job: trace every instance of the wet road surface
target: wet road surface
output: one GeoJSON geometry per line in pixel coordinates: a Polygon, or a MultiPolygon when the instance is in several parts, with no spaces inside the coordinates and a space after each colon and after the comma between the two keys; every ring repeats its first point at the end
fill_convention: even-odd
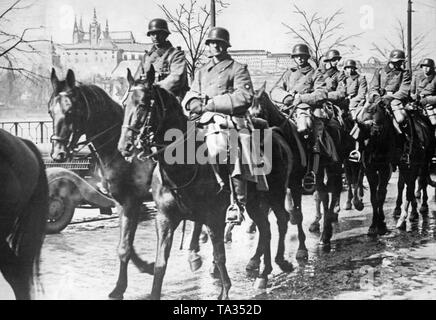
{"type": "MultiPolygon", "coordinates": [[[[334,234],[330,253],[324,252],[318,244],[319,234],[309,233],[308,228],[314,218],[315,212],[312,196],[304,196],[303,204],[304,216],[304,228],[307,237],[306,244],[309,251],[309,260],[298,263],[295,258],[298,243],[296,226],[289,225],[286,243],[286,257],[293,263],[294,271],[286,274],[274,263],[266,291],[253,288],[255,278],[246,273],[245,266],[255,250],[258,234],[245,233],[246,225],[234,228],[232,242],[226,244],[227,266],[232,283],[230,299],[436,299],[436,204],[433,199],[433,191],[429,189],[430,198],[429,202],[430,212],[427,219],[420,218],[418,222],[413,224],[407,222],[407,231],[395,230],[395,221],[392,217],[396,194],[396,175],[389,184],[385,210],[388,228],[392,231],[384,236],[374,239],[368,237],[366,233],[371,222],[371,212],[368,191],[365,192],[364,200],[365,208],[362,212],[341,210],[338,223],[334,225],[334,234]]],[[[110,219],[87,223],[71,224],[60,234],[47,236],[42,250],[41,279],[44,290],[39,292],[38,299],[105,299],[116,283],[118,272],[118,258],[116,252],[118,241],[118,219],[110,219]]],[[[176,232],[162,292],[162,299],[174,300],[193,299],[216,299],[220,289],[217,281],[209,276],[212,254],[210,241],[201,245],[202,268],[193,274],[190,270],[188,262],[188,242],[190,225],[188,221],[183,251],[179,250],[181,239],[181,224],[176,232]]],[[[135,249],[144,260],[154,261],[156,244],[154,223],[152,216],[140,222],[135,241],[135,249]]],[[[147,299],[151,290],[152,276],[141,273],[131,264],[129,270],[129,284],[124,299],[147,299]]],[[[271,213],[272,239],[271,243],[273,258],[277,245],[277,227],[275,217],[271,213]]],[[[0,298],[5,299],[11,298],[10,290],[5,284],[4,280],[0,278],[0,298]]],[[[79,209],[75,216],[75,222],[97,210],[79,209]]],[[[344,204],[346,194],[342,193],[340,205],[344,204]]]]}

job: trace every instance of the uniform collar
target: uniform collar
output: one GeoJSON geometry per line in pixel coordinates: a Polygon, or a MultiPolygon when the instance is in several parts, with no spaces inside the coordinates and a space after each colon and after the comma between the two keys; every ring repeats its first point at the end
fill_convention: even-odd
{"type": "Polygon", "coordinates": [[[390,65],[386,65],[384,69],[386,73],[395,72],[404,72],[404,69],[400,68],[401,69],[392,69],[388,66],[390,65]]]}
{"type": "Polygon", "coordinates": [[[156,45],[153,45],[149,53],[150,54],[151,54],[157,51],[159,54],[163,54],[167,49],[172,47],[172,46],[171,42],[167,40],[159,49],[156,45]]]}
{"type": "Polygon", "coordinates": [[[210,60],[207,66],[207,70],[210,71],[214,68],[218,68],[220,72],[221,71],[225,70],[228,66],[230,66],[234,60],[231,57],[228,53],[227,53],[220,62],[219,62],[215,64],[212,58],[210,60]]]}
{"type": "Polygon", "coordinates": [[[336,68],[338,67],[333,67],[331,68],[326,70],[325,74],[329,77],[331,77],[338,72],[340,71],[336,68]]]}
{"type": "Polygon", "coordinates": [[[360,76],[357,72],[356,74],[348,76],[348,78],[352,78],[350,79],[355,80],[360,76]]]}
{"type": "Polygon", "coordinates": [[[297,70],[298,70],[303,74],[305,75],[312,71],[313,71],[313,67],[309,64],[308,65],[301,68],[297,68],[297,70]]]}

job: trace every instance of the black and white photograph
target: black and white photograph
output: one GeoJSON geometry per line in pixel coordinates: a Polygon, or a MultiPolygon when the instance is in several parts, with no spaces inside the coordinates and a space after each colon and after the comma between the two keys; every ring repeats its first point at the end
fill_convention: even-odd
{"type": "Polygon", "coordinates": [[[0,300],[163,300],[173,303],[166,310],[168,319],[187,315],[190,319],[244,315],[254,319],[266,315],[261,303],[289,300],[434,300],[436,291],[436,0],[122,0],[0,0],[0,300]],[[202,305],[199,301],[227,301],[202,305]]]}

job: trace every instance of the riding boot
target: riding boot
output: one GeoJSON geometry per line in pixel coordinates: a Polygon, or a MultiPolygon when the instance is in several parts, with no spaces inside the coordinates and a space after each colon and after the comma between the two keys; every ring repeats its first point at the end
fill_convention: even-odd
{"type": "Polygon", "coordinates": [[[247,202],[247,181],[238,176],[239,177],[232,177],[231,182],[233,186],[233,190],[237,207],[231,205],[227,211],[227,215],[226,220],[228,222],[236,225],[240,225],[244,219],[243,215],[247,202]]]}

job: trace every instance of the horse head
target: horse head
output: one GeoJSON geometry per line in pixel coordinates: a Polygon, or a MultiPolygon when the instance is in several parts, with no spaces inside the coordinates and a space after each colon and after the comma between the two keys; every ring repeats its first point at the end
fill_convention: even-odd
{"type": "Polygon", "coordinates": [[[370,99],[365,105],[360,113],[357,117],[357,121],[364,127],[369,130],[371,136],[379,135],[381,131],[388,123],[392,123],[392,119],[391,115],[388,110],[389,107],[380,96],[375,96],[370,99]]]}
{"type": "Polygon", "coordinates": [[[80,138],[84,133],[84,125],[88,115],[86,107],[86,102],[81,94],[76,84],[75,76],[73,71],[69,69],[65,80],[60,81],[57,77],[55,69],[52,69],[51,80],[53,92],[48,104],[48,111],[53,121],[53,135],[51,138],[52,146],[51,157],[56,161],[65,161],[70,157],[80,138]]]}
{"type": "Polygon", "coordinates": [[[167,91],[154,84],[155,78],[155,70],[152,64],[147,72],[141,75],[139,79],[135,80],[128,68],[127,78],[129,85],[129,89],[123,102],[125,110],[121,135],[118,144],[118,149],[124,157],[128,158],[133,155],[135,147],[142,150],[142,155],[152,151],[156,147],[162,144],[164,137],[165,128],[173,124],[171,119],[166,119],[166,111],[170,108],[178,105],[183,118],[182,109],[176,98],[167,91]]]}
{"type": "Polygon", "coordinates": [[[266,91],[265,93],[266,87],[266,82],[264,82],[262,86],[259,89],[255,90],[254,97],[251,105],[248,111],[249,111],[250,115],[256,118],[261,118],[268,121],[269,117],[268,113],[266,109],[261,106],[266,104],[262,103],[264,98],[265,100],[266,91]]]}

